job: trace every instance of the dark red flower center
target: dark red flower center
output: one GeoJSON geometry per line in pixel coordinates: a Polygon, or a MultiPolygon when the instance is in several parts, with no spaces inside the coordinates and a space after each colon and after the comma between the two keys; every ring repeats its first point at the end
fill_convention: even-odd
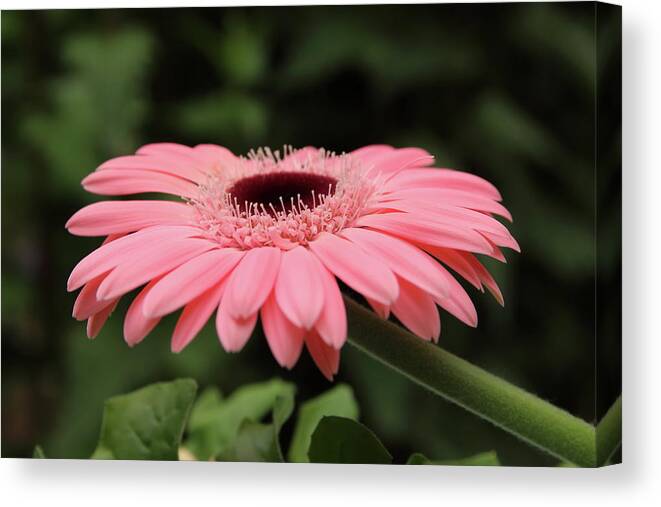
{"type": "Polygon", "coordinates": [[[242,207],[246,203],[253,203],[260,207],[263,206],[269,214],[274,214],[273,209],[279,212],[283,210],[283,204],[288,213],[292,208],[292,204],[298,207],[300,202],[311,208],[319,202],[318,196],[334,192],[337,180],[332,177],[318,174],[292,171],[293,172],[278,172],[255,175],[243,178],[235,182],[226,192],[231,195],[232,202],[236,201],[242,207]]]}

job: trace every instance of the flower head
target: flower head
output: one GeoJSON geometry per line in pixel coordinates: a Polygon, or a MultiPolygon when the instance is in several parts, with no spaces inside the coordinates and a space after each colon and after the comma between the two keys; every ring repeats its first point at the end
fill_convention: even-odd
{"type": "Polygon", "coordinates": [[[181,200],[121,200],[96,202],[78,211],[65,226],[74,235],[107,237],[101,246],[78,263],[68,280],[68,291],[82,288],[74,305],[73,317],[87,321],[88,336],[95,337],[122,296],[142,286],[130,305],[124,320],[124,338],[131,347],[143,340],[163,316],[183,308],[172,335],[171,350],[181,352],[214,313],[219,340],[226,351],[239,352],[251,335],[259,315],[266,339],[278,363],[290,369],[296,363],[304,345],[323,374],[330,380],[339,368],[339,352],[347,337],[347,322],[338,279],[363,296],[371,307],[384,319],[392,312],[404,326],[425,340],[439,340],[440,318],[437,305],[472,327],[477,325],[476,311],[468,295],[446,266],[482,291],[485,286],[502,305],[502,296],[496,283],[474,254],[481,254],[504,260],[501,247],[519,249],[515,240],[494,214],[512,220],[494,186],[473,174],[430,167],[434,160],[424,149],[369,146],[341,155],[310,147],[297,150],[286,147],[282,152],[260,149],[240,158],[221,146],[162,143],[142,146],[135,155],[110,159],[82,181],[85,190],[102,195],[125,195],[156,192],[177,195],[181,200]]]}

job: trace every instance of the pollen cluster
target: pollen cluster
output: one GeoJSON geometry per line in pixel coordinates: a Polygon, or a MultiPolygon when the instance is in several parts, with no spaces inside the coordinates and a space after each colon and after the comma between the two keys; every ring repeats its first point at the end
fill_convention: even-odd
{"type": "Polygon", "coordinates": [[[313,149],[294,150],[286,146],[282,153],[265,148],[250,152],[247,157],[240,157],[230,165],[221,168],[199,187],[199,196],[188,201],[195,209],[198,222],[210,237],[224,247],[247,249],[266,246],[273,246],[286,250],[306,244],[323,232],[334,233],[352,225],[378,192],[379,182],[367,175],[363,167],[348,155],[313,149]]]}

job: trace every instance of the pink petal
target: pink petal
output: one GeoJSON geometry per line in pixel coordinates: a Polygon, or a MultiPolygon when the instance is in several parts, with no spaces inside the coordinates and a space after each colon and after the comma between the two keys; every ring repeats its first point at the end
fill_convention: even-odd
{"type": "Polygon", "coordinates": [[[400,189],[384,194],[381,201],[394,200],[407,200],[424,202],[449,204],[479,211],[496,214],[505,218],[511,222],[512,217],[508,210],[501,204],[496,201],[477,194],[465,191],[448,189],[426,188],[422,189],[418,188],[400,189]]]}
{"type": "Polygon", "coordinates": [[[142,146],[136,151],[136,155],[143,155],[161,157],[179,162],[185,165],[191,166],[202,172],[206,172],[207,166],[207,159],[198,151],[191,147],[176,143],[162,142],[164,143],[153,143],[142,146]]]}
{"type": "Polygon", "coordinates": [[[393,313],[407,328],[420,337],[426,340],[437,341],[440,334],[441,327],[439,314],[433,299],[428,293],[404,279],[398,278],[400,286],[400,294],[398,299],[392,304],[391,309],[393,313]]]}
{"type": "Polygon", "coordinates": [[[67,230],[72,234],[80,236],[101,236],[126,233],[157,225],[190,225],[194,223],[195,216],[193,208],[187,204],[168,201],[102,201],[86,206],[74,214],[66,224],[67,230]]]}
{"type": "Polygon", "coordinates": [[[439,265],[441,270],[445,271],[447,276],[447,280],[450,286],[450,292],[447,298],[433,298],[437,304],[467,325],[472,327],[476,327],[478,322],[477,312],[471,299],[463,288],[452,275],[439,265]]]}
{"type": "Polygon", "coordinates": [[[110,315],[114,310],[118,303],[119,299],[112,301],[108,302],[109,304],[103,309],[99,312],[89,317],[87,321],[86,331],[88,338],[92,339],[96,337],[99,333],[110,315]]]}
{"type": "Polygon", "coordinates": [[[419,242],[437,246],[488,254],[493,252],[489,242],[481,235],[471,229],[436,223],[407,213],[390,213],[386,214],[367,215],[358,219],[354,225],[373,228],[414,242],[419,242]]]}
{"type": "Polygon", "coordinates": [[[198,195],[198,186],[187,180],[169,174],[151,171],[136,170],[132,171],[109,169],[92,173],[82,180],[83,188],[89,192],[104,195],[126,195],[149,192],[167,193],[183,197],[194,197],[198,195]]]}
{"type": "Polygon", "coordinates": [[[369,256],[383,261],[388,267],[400,277],[404,278],[426,291],[438,297],[443,297],[448,293],[448,288],[443,277],[438,274],[437,267],[438,263],[417,247],[396,238],[378,232],[365,229],[350,228],[344,230],[341,234],[364,250],[369,256]]]}
{"type": "Polygon", "coordinates": [[[261,309],[261,317],[263,329],[270,348],[277,362],[282,366],[291,369],[296,363],[301,353],[304,340],[305,331],[291,322],[280,309],[273,292],[267,299],[261,309]]]}
{"type": "Polygon", "coordinates": [[[492,245],[492,251],[490,255],[489,253],[489,257],[493,258],[503,263],[507,263],[507,260],[504,255],[502,251],[499,247],[494,244],[490,242],[492,245]]]}
{"type": "Polygon", "coordinates": [[[182,154],[187,156],[192,152],[193,148],[182,144],[170,142],[160,142],[156,143],[151,143],[141,146],[136,152],[136,154],[143,155],[151,155],[174,154],[182,154]]]}
{"type": "Polygon", "coordinates": [[[295,326],[308,330],[312,328],[320,315],[324,303],[323,292],[320,288],[322,282],[317,265],[312,254],[301,245],[283,253],[278,276],[275,283],[275,297],[281,310],[295,326]]]}
{"type": "Polygon", "coordinates": [[[189,162],[184,162],[166,155],[164,156],[141,155],[120,156],[109,160],[100,165],[96,170],[98,171],[113,170],[132,171],[137,170],[151,171],[159,173],[165,173],[183,178],[195,183],[204,183],[208,178],[208,174],[195,167],[189,162]]]}
{"type": "Polygon", "coordinates": [[[158,279],[152,281],[142,289],[130,305],[125,317],[123,331],[124,329],[124,339],[131,348],[139,343],[150,333],[160,320],[160,317],[156,318],[147,317],[143,312],[144,302],[146,297],[158,281],[158,279]]]}
{"type": "Polygon", "coordinates": [[[398,287],[396,278],[390,269],[380,261],[372,258],[354,244],[347,240],[331,234],[323,232],[315,240],[309,243],[310,249],[329,270],[351,287],[365,296],[373,299],[384,304],[390,304],[398,297],[398,287]]]}
{"type": "Polygon", "coordinates": [[[382,144],[378,145],[370,145],[359,148],[349,153],[352,158],[363,161],[370,156],[377,154],[383,153],[394,152],[395,148],[389,145],[382,144]]]}
{"type": "Polygon", "coordinates": [[[520,246],[513,236],[508,232],[499,234],[488,231],[480,231],[483,235],[495,245],[499,247],[504,247],[512,249],[517,252],[521,252],[520,246]]]}
{"type": "Polygon", "coordinates": [[[314,330],[307,333],[305,339],[306,347],[313,360],[322,373],[329,381],[333,380],[334,375],[336,375],[339,369],[340,351],[326,344],[314,330]]]}
{"type": "Polygon", "coordinates": [[[390,305],[385,305],[366,297],[366,300],[375,313],[381,318],[385,320],[389,318],[391,307],[390,305]]]}
{"type": "Polygon", "coordinates": [[[102,299],[112,299],[128,292],[142,285],[150,280],[179,266],[183,263],[207,251],[217,248],[217,244],[208,240],[192,238],[187,238],[170,244],[167,248],[163,248],[148,255],[144,255],[131,261],[120,264],[106,277],[97,290],[97,298],[102,299]]]}
{"type": "Polygon", "coordinates": [[[321,284],[318,290],[322,291],[324,302],[322,310],[315,325],[315,329],[323,340],[329,345],[337,349],[341,348],[345,342],[347,337],[347,324],[346,311],[340,290],[335,278],[321,263],[316,257],[312,256],[317,266],[318,271],[321,280],[321,284]]]}
{"type": "Polygon", "coordinates": [[[255,326],[257,318],[257,313],[250,315],[246,318],[236,318],[228,311],[226,301],[229,287],[228,285],[219,306],[216,318],[216,328],[219,339],[224,349],[228,352],[237,352],[242,349],[250,337],[255,326]]]}
{"type": "Polygon", "coordinates": [[[68,291],[75,290],[96,277],[125,262],[129,262],[150,255],[160,250],[168,248],[170,244],[185,238],[199,234],[199,229],[182,226],[160,226],[150,228],[125,236],[103,245],[89,254],[76,265],[69,278],[67,286],[68,291]]]}
{"type": "Polygon", "coordinates": [[[465,259],[470,263],[473,268],[477,273],[481,280],[500,305],[504,307],[504,298],[497,284],[490,273],[488,271],[473,255],[464,254],[465,259]]]}
{"type": "Polygon", "coordinates": [[[104,308],[108,306],[108,301],[97,299],[96,294],[97,289],[108,273],[105,273],[94,278],[84,285],[81,291],[78,295],[74,304],[73,311],[73,317],[80,321],[85,320],[104,309],[104,308]]]}
{"type": "Polygon", "coordinates": [[[179,318],[172,336],[171,345],[171,350],[176,353],[180,352],[191,342],[204,326],[218,306],[226,285],[226,279],[208,289],[186,305],[179,318]]]}
{"type": "Polygon", "coordinates": [[[194,147],[194,149],[198,154],[204,158],[209,166],[217,170],[222,170],[229,166],[238,162],[239,158],[228,149],[224,147],[212,144],[199,144],[194,147]]]}
{"type": "Polygon", "coordinates": [[[243,256],[244,252],[228,248],[226,249],[215,249],[193,258],[175,269],[163,277],[157,285],[150,292],[144,304],[144,310],[146,315],[154,317],[165,315],[183,306],[216,284],[234,268],[243,256]]]}
{"type": "Polygon", "coordinates": [[[281,258],[281,250],[273,247],[263,247],[249,250],[231,274],[222,304],[230,315],[245,320],[255,315],[270,293],[272,289],[279,271],[281,258]]]}
{"type": "Polygon", "coordinates": [[[479,290],[483,291],[481,280],[477,273],[468,260],[463,252],[459,252],[455,250],[431,246],[429,245],[421,245],[425,250],[448,266],[469,282],[472,285],[479,290]]]}
{"type": "Polygon", "coordinates": [[[404,148],[389,152],[380,152],[362,157],[363,163],[373,168],[367,172],[373,174],[377,174],[392,177],[398,173],[412,167],[417,167],[429,165],[435,160],[427,151],[419,148],[404,148]]]}
{"type": "Polygon", "coordinates": [[[397,210],[407,212],[422,217],[426,220],[463,227],[468,227],[480,231],[490,232],[500,236],[509,237],[510,233],[504,225],[489,215],[481,212],[469,209],[443,203],[434,203],[409,200],[387,201],[380,203],[373,207],[374,211],[383,210],[397,210]]]}
{"type": "Polygon", "coordinates": [[[449,169],[425,168],[406,169],[406,171],[401,172],[388,181],[385,186],[386,190],[393,190],[415,188],[427,188],[432,187],[444,189],[450,189],[466,191],[480,194],[488,198],[499,201],[503,198],[495,186],[486,180],[473,174],[461,171],[449,169]]]}

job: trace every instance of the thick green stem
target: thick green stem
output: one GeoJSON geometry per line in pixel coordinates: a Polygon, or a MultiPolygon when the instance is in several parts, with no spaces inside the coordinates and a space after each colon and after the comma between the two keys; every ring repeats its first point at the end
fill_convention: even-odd
{"type": "Polygon", "coordinates": [[[349,298],[344,297],[349,321],[349,340],[352,345],[433,392],[487,420],[534,446],[547,452],[556,457],[584,467],[596,467],[596,445],[595,430],[592,425],[434,345],[423,341],[394,324],[380,319],[373,313],[349,298]]]}
{"type": "Polygon", "coordinates": [[[622,404],[621,397],[618,398],[598,424],[596,430],[597,452],[597,462],[598,466],[604,465],[612,456],[621,444],[622,436],[622,404]]]}

